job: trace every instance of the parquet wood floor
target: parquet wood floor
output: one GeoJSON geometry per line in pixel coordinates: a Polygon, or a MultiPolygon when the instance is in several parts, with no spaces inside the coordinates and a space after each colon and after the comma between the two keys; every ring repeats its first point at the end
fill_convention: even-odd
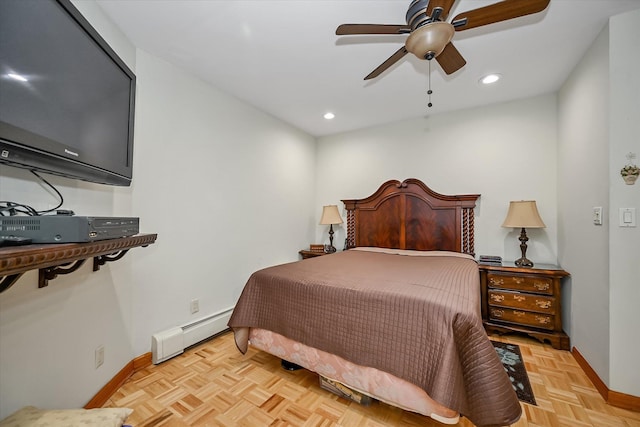
{"type": "MultiPolygon", "coordinates": [[[[365,407],[337,396],[319,387],[318,375],[304,370],[289,372],[282,369],[278,358],[251,348],[244,356],[237,351],[231,333],[226,333],[189,350],[183,354],[159,365],[152,366],[136,372],[111,398],[104,407],[128,407],[135,410],[126,422],[136,427],[185,427],[189,426],[260,427],[386,427],[391,426],[414,427],[441,427],[445,426],[429,418],[377,402],[365,407]]],[[[519,344],[538,406],[522,403],[523,416],[514,427],[640,427],[640,413],[623,410],[606,404],[569,352],[556,350],[525,337],[511,336],[504,338],[491,336],[495,340],[519,344]]],[[[474,427],[467,419],[461,418],[458,426],[474,427]]]]}

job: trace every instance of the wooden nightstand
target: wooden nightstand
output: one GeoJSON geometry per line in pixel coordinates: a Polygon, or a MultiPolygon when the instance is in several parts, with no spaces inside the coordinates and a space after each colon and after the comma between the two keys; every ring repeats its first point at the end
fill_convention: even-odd
{"type": "Polygon", "coordinates": [[[563,278],[570,274],[556,265],[538,264],[531,268],[522,268],[506,262],[501,266],[479,264],[481,280],[481,309],[484,326],[487,331],[500,333],[515,332],[525,333],[543,342],[549,342],[555,349],[570,350],[569,338],[563,330],[562,323],[561,285],[563,278]]]}
{"type": "Polygon", "coordinates": [[[319,256],[328,255],[328,253],[323,252],[319,252],[307,250],[300,250],[299,253],[304,261],[304,259],[306,259],[315,257],[319,256]]]}

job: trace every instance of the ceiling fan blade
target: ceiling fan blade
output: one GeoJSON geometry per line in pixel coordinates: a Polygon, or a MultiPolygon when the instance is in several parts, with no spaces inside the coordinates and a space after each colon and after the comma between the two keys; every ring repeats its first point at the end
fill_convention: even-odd
{"type": "Polygon", "coordinates": [[[507,20],[543,11],[549,4],[551,0],[503,0],[503,1],[487,6],[479,8],[458,14],[451,23],[456,27],[456,31],[461,31],[507,20]],[[456,22],[461,22],[466,19],[466,23],[462,23],[456,24],[456,22]]]}
{"type": "Polygon", "coordinates": [[[466,61],[459,52],[454,46],[450,41],[444,48],[444,50],[435,58],[447,75],[451,74],[463,67],[466,63],[466,61]]]}
{"type": "Polygon", "coordinates": [[[367,80],[375,78],[403,57],[407,52],[405,46],[400,47],[396,52],[364,78],[364,80],[367,80]]]}
{"type": "Polygon", "coordinates": [[[438,7],[442,9],[442,11],[439,16],[439,18],[442,22],[446,20],[450,10],[456,0],[430,0],[427,7],[426,12],[426,16],[432,17],[433,9],[438,7]]]}
{"type": "Polygon", "coordinates": [[[411,32],[410,26],[406,25],[375,24],[341,24],[336,30],[336,35],[349,35],[372,34],[407,34],[411,32]]]}

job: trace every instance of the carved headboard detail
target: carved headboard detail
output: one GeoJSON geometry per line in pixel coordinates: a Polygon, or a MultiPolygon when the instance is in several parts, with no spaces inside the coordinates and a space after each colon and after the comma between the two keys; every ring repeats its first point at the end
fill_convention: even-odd
{"type": "Polygon", "coordinates": [[[411,178],[401,182],[394,180],[387,181],[372,195],[363,199],[343,200],[347,214],[347,247],[368,246],[401,249],[428,250],[444,250],[474,254],[474,210],[479,194],[465,195],[444,195],[436,193],[419,180],[411,178]]]}

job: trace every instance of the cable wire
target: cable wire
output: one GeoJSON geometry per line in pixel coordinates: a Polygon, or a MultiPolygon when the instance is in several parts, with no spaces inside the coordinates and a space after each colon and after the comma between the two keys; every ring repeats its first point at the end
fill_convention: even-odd
{"type": "Polygon", "coordinates": [[[59,204],[55,207],[50,209],[39,211],[28,205],[11,201],[0,201],[0,216],[15,216],[20,214],[30,216],[38,216],[55,211],[63,205],[64,199],[62,195],[54,186],[41,176],[34,170],[29,171],[55,192],[58,196],[60,200],[59,204]]]}

